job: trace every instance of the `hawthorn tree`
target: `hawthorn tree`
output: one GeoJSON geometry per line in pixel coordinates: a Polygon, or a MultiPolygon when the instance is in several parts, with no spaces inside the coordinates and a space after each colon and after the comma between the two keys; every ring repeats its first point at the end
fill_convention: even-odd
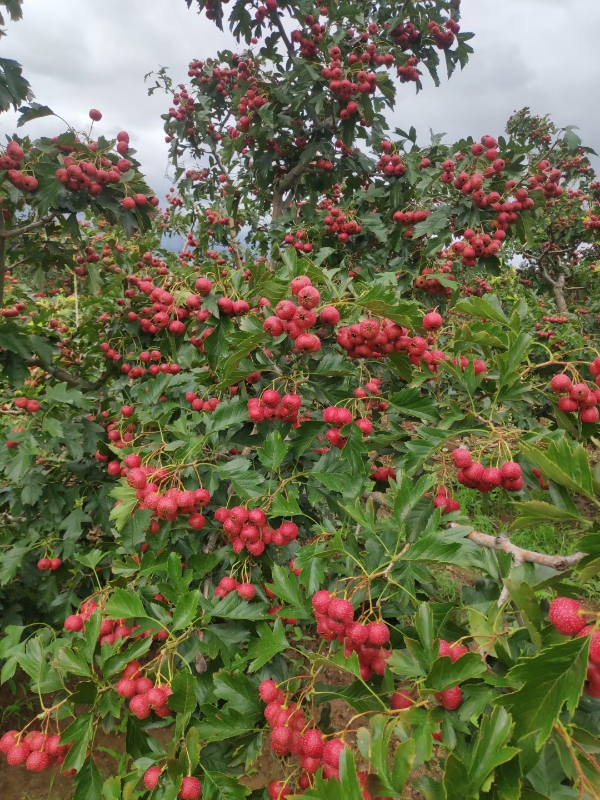
{"type": "MultiPolygon", "coordinates": [[[[165,211],[148,215],[148,193],[123,135],[114,143],[69,132],[53,142],[12,138],[1,157],[5,259],[8,269],[0,339],[3,389],[1,595],[6,634],[0,643],[3,683],[22,670],[40,701],[40,712],[24,729],[7,731],[0,742],[9,764],[40,772],[56,764],[75,779],[74,798],[342,798],[383,800],[410,792],[428,798],[595,797],[599,781],[600,624],[586,593],[600,566],[598,526],[600,475],[589,446],[597,436],[600,364],[597,342],[597,183],[577,134],[523,111],[510,118],[505,135],[481,134],[448,146],[439,135],[420,147],[414,129],[389,131],[385,114],[425,69],[435,80],[442,55],[448,74],[468,60],[470,35],[460,31],[459,2],[247,4],[237,0],[228,21],[243,50],[189,63],[188,81],[178,85],[161,69],[150,92],[166,88],[173,104],[163,118],[175,175],[165,211]],[[577,533],[577,553],[542,553],[520,548],[510,535],[544,521],[577,533]],[[93,758],[97,727],[125,733],[126,754],[102,777],[93,758]],[[491,512],[503,496],[512,503],[511,528],[498,523],[495,536],[473,529],[474,497],[491,512]],[[448,568],[478,575],[458,596],[446,593],[442,576],[448,568]],[[258,758],[267,778],[258,787],[249,777],[258,758]],[[166,250],[170,236],[183,235],[180,252],[166,250]]],[[[220,26],[225,12],[218,0],[199,7],[220,26]]],[[[45,112],[32,104],[23,110],[23,121],[45,112]]]]}

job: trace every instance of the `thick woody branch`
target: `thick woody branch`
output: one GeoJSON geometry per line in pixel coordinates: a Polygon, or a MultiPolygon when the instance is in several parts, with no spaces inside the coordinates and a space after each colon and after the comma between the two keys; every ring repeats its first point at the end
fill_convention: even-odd
{"type": "Polygon", "coordinates": [[[51,222],[56,217],[58,212],[51,212],[51,213],[33,222],[26,225],[8,230],[0,230],[0,239],[6,239],[16,237],[45,226],[51,222]]]}
{"type": "Polygon", "coordinates": [[[282,178],[275,185],[273,197],[273,206],[272,219],[276,221],[287,207],[284,197],[286,192],[293,190],[303,174],[310,169],[310,162],[298,163],[294,168],[293,168],[282,178]]]}
{"type": "Polygon", "coordinates": [[[84,380],[76,376],[60,367],[49,366],[45,364],[38,358],[32,358],[25,361],[26,365],[32,367],[38,367],[44,370],[58,380],[74,388],[78,388],[85,393],[98,390],[114,372],[114,368],[111,364],[97,380],[92,382],[84,380]]]}
{"type": "Polygon", "coordinates": [[[467,538],[479,545],[488,549],[497,550],[512,555],[516,562],[522,563],[526,562],[539,564],[559,571],[563,571],[577,565],[587,554],[582,552],[578,552],[568,556],[554,555],[545,554],[521,548],[511,542],[507,534],[503,533],[496,537],[476,531],[472,531],[467,538]]]}

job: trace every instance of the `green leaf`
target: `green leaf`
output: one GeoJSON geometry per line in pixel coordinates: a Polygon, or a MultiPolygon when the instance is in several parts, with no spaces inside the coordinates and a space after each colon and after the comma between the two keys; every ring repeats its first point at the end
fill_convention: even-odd
{"type": "Polygon", "coordinates": [[[357,774],[353,751],[350,747],[346,747],[341,751],[339,764],[340,776],[340,782],[343,794],[346,800],[363,800],[363,796],[357,774]]]}
{"type": "Polygon", "coordinates": [[[257,452],[260,462],[271,472],[275,471],[282,463],[289,449],[289,445],[283,441],[278,431],[271,431],[267,436],[263,447],[258,448],[257,452]]]}
{"type": "Polygon", "coordinates": [[[269,517],[282,517],[299,516],[303,514],[295,498],[291,493],[286,498],[281,491],[275,497],[269,509],[269,517]]]}
{"type": "Polygon", "coordinates": [[[210,414],[206,422],[206,433],[212,433],[227,429],[244,421],[248,421],[248,413],[247,406],[238,398],[220,403],[218,407],[210,414]]]}
{"type": "Polygon", "coordinates": [[[243,714],[254,715],[262,711],[261,701],[256,689],[256,684],[249,679],[243,672],[231,672],[223,669],[213,675],[214,692],[217,697],[226,701],[230,707],[243,714]]]}
{"type": "Polygon", "coordinates": [[[458,311],[469,314],[473,316],[490,320],[497,322],[508,327],[509,321],[500,304],[495,295],[489,294],[484,297],[470,297],[467,299],[461,300],[453,307],[458,311]]]}
{"type": "Polygon", "coordinates": [[[91,754],[86,760],[75,780],[76,786],[76,790],[73,796],[73,800],[102,800],[102,779],[100,773],[91,754]]]}
{"type": "Polygon", "coordinates": [[[433,625],[433,614],[430,605],[424,602],[420,604],[416,619],[416,626],[420,641],[424,648],[430,650],[433,645],[434,634],[433,625]]]}
{"type": "Polygon", "coordinates": [[[74,742],[67,755],[63,764],[63,770],[72,769],[79,771],[84,763],[88,746],[92,735],[93,717],[92,711],[79,716],[61,733],[60,740],[60,744],[68,744],[74,742]]]}
{"type": "Polygon", "coordinates": [[[195,709],[197,704],[196,693],[196,680],[188,670],[183,670],[175,675],[171,683],[171,687],[173,694],[169,696],[168,701],[169,708],[179,714],[191,714],[195,709]]]}
{"type": "Polygon", "coordinates": [[[426,688],[439,692],[483,674],[487,668],[480,655],[476,653],[468,653],[453,662],[448,656],[436,659],[425,683],[426,688]]]}
{"type": "Polygon", "coordinates": [[[129,662],[145,655],[152,645],[152,638],[148,636],[139,639],[133,642],[125,651],[109,656],[102,664],[102,672],[104,677],[108,677],[118,672],[122,671],[129,662]]]}
{"type": "Polygon", "coordinates": [[[21,127],[28,122],[37,119],[48,116],[53,116],[54,112],[47,106],[34,102],[33,102],[28,106],[21,106],[19,109],[20,115],[17,122],[17,127],[21,127]]]}
{"type": "Polygon", "coordinates": [[[110,492],[109,496],[113,497],[121,501],[112,508],[109,517],[110,521],[114,521],[117,531],[121,531],[126,523],[129,519],[138,503],[136,495],[136,490],[128,486],[124,480],[123,483],[110,492]]]}
{"type": "Polygon", "coordinates": [[[562,521],[573,521],[581,524],[587,526],[592,524],[591,520],[587,520],[578,513],[559,508],[555,505],[542,501],[533,500],[526,502],[516,502],[512,504],[518,516],[510,526],[511,530],[517,530],[538,524],[540,522],[549,522],[554,523],[562,521]]]}
{"type": "Polygon", "coordinates": [[[127,553],[134,554],[139,551],[139,547],[146,539],[146,533],[152,517],[152,510],[148,509],[138,509],[126,522],[121,530],[121,538],[125,549],[127,553]]]}
{"type": "Polygon", "coordinates": [[[92,677],[88,666],[81,657],[74,653],[72,649],[68,647],[61,647],[58,651],[55,659],[51,662],[51,666],[54,666],[69,674],[87,677],[92,677]]]}
{"type": "Polygon", "coordinates": [[[209,771],[203,767],[204,777],[202,784],[202,800],[244,800],[252,791],[242,784],[235,778],[220,772],[209,771]]]}
{"type": "Polygon", "coordinates": [[[422,396],[421,391],[417,388],[405,388],[391,396],[389,400],[390,404],[400,413],[406,416],[414,417],[428,421],[435,421],[439,419],[438,404],[431,396],[422,396]]]}
{"type": "Polygon", "coordinates": [[[133,592],[125,590],[120,588],[116,588],[105,606],[105,614],[108,618],[119,619],[123,618],[128,619],[147,616],[142,603],[138,595],[133,592]]]}
{"type": "Polygon", "coordinates": [[[593,501],[595,500],[595,495],[592,475],[587,454],[581,444],[569,445],[564,437],[560,445],[553,442],[546,451],[534,445],[521,441],[519,447],[525,459],[542,473],[544,478],[549,478],[559,484],[573,491],[583,494],[593,501]]]}
{"type": "Polygon", "coordinates": [[[200,592],[196,589],[183,595],[174,608],[172,622],[170,626],[172,631],[182,630],[186,628],[192,623],[198,612],[199,598],[200,592]]]}
{"type": "Polygon", "coordinates": [[[573,715],[582,692],[587,670],[589,643],[589,637],[579,637],[560,644],[550,646],[532,658],[521,658],[508,674],[508,679],[523,685],[514,692],[497,698],[494,704],[507,708],[515,721],[517,734],[520,740],[534,734],[536,750],[540,750],[552,732],[552,728],[566,704],[569,717],[573,715]]]}
{"type": "Polygon", "coordinates": [[[260,640],[253,640],[248,647],[248,658],[252,660],[248,668],[249,673],[255,672],[263,666],[275,656],[284,650],[289,647],[281,620],[277,618],[272,629],[265,621],[257,625],[257,630],[260,640]]]}
{"type": "Polygon", "coordinates": [[[68,541],[77,541],[83,532],[82,525],[85,523],[92,521],[91,517],[84,512],[83,509],[78,507],[73,510],[59,525],[60,529],[64,530],[64,539],[68,541]]]}
{"type": "Polygon", "coordinates": [[[470,789],[474,797],[479,797],[479,792],[489,790],[494,771],[499,765],[509,761],[520,752],[519,748],[506,746],[511,737],[513,725],[511,718],[504,708],[496,707],[490,716],[483,715],[478,733],[475,742],[471,742],[469,749],[471,760],[469,772],[469,779],[470,789]]]}
{"type": "Polygon", "coordinates": [[[520,611],[525,624],[537,649],[541,648],[542,642],[541,632],[542,630],[542,621],[539,603],[531,586],[527,582],[518,583],[507,578],[503,581],[512,599],[520,611]]]}
{"type": "Polygon", "coordinates": [[[209,613],[213,616],[227,619],[250,620],[257,620],[264,619],[266,611],[266,605],[255,601],[250,603],[242,599],[234,591],[217,602],[209,613]]]}

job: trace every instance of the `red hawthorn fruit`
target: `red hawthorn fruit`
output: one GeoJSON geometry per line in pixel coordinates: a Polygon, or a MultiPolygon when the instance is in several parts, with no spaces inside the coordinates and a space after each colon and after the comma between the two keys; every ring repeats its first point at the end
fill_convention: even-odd
{"type": "Polygon", "coordinates": [[[50,559],[46,558],[43,558],[38,560],[37,564],[37,568],[42,571],[46,571],[51,569],[51,563],[50,559]]]}
{"type": "Polygon", "coordinates": [[[447,710],[454,710],[460,706],[462,702],[462,690],[457,686],[443,691],[435,695],[436,698],[441,706],[447,710]]]}
{"type": "Polygon", "coordinates": [[[177,796],[180,800],[198,800],[201,793],[201,783],[196,777],[183,777],[180,790],[177,796]]]}
{"type": "Polygon", "coordinates": [[[12,748],[16,746],[19,734],[18,730],[10,730],[3,735],[0,739],[0,752],[7,754],[12,748]]]}
{"type": "Polygon", "coordinates": [[[78,632],[82,630],[84,622],[82,617],[79,615],[71,615],[65,619],[63,627],[67,630],[78,632]]]}
{"type": "Polygon", "coordinates": [[[243,599],[248,601],[252,601],[255,597],[256,593],[256,589],[252,584],[248,583],[241,583],[237,588],[237,592],[239,596],[243,599]]]}
{"type": "Polygon", "coordinates": [[[455,644],[450,645],[449,652],[450,657],[452,662],[454,662],[469,652],[469,648],[464,645],[455,643],[455,644]]]}
{"type": "Polygon", "coordinates": [[[162,770],[159,766],[152,766],[144,773],[143,780],[145,785],[148,790],[153,790],[158,784],[162,770]]]}
{"type": "Polygon", "coordinates": [[[443,318],[439,313],[435,312],[430,312],[423,317],[422,324],[426,331],[437,331],[442,327],[443,323],[443,318]]]}
{"type": "Polygon", "coordinates": [[[259,694],[261,698],[265,703],[269,704],[274,702],[278,696],[279,692],[277,686],[273,680],[262,681],[259,685],[259,694]]]}
{"type": "Polygon", "coordinates": [[[582,605],[572,598],[564,597],[558,597],[551,602],[549,612],[549,620],[558,632],[566,636],[571,636],[579,633],[585,626],[585,620],[583,615],[578,612],[584,611],[582,605]]]}
{"type": "Polygon", "coordinates": [[[326,742],[323,748],[322,759],[323,764],[328,766],[334,769],[338,769],[339,765],[340,755],[345,746],[344,742],[338,739],[331,739],[326,742]]]}
{"type": "Polygon", "coordinates": [[[7,753],[7,763],[12,766],[22,764],[26,762],[31,752],[29,747],[26,743],[23,742],[10,748],[7,753]]]}
{"type": "Polygon", "coordinates": [[[502,477],[502,479],[511,480],[518,480],[522,475],[522,470],[519,464],[515,462],[510,461],[504,463],[500,469],[502,477]]]}
{"type": "Polygon", "coordinates": [[[42,751],[37,751],[35,752],[31,752],[26,761],[25,764],[27,770],[33,772],[43,772],[50,764],[50,759],[47,753],[42,751]]]}
{"type": "Polygon", "coordinates": [[[340,320],[340,313],[335,307],[331,306],[326,306],[321,309],[320,314],[320,320],[322,324],[327,325],[336,325],[340,320]]]}
{"type": "Polygon", "coordinates": [[[150,705],[145,695],[138,694],[131,698],[129,705],[131,712],[139,719],[146,719],[150,714],[150,705]]]}
{"type": "Polygon", "coordinates": [[[127,699],[131,699],[136,693],[136,684],[133,680],[126,678],[121,678],[117,683],[115,687],[116,692],[122,697],[127,699]]]}
{"type": "Polygon", "coordinates": [[[325,590],[319,590],[312,598],[312,605],[315,613],[322,614],[327,614],[332,601],[330,593],[325,590]]]}
{"type": "Polygon", "coordinates": [[[89,112],[89,116],[92,121],[100,121],[102,118],[102,114],[99,110],[95,109],[91,109],[89,112]]]}
{"type": "Polygon", "coordinates": [[[380,647],[390,641],[390,633],[387,625],[383,622],[372,622],[367,625],[368,633],[368,644],[374,647],[380,647]]]}
{"type": "Polygon", "coordinates": [[[276,754],[284,756],[288,753],[292,739],[292,731],[290,728],[279,725],[272,730],[271,737],[271,748],[276,754]]]}
{"type": "Polygon", "coordinates": [[[411,707],[414,703],[414,701],[407,690],[399,689],[391,696],[390,703],[392,708],[396,710],[402,710],[411,707]]]}
{"type": "Polygon", "coordinates": [[[552,389],[555,394],[568,394],[572,387],[572,380],[565,374],[564,373],[553,376],[550,383],[552,389]]]}
{"type": "Polygon", "coordinates": [[[309,729],[303,734],[301,742],[302,750],[303,754],[313,759],[320,759],[323,753],[324,747],[323,736],[320,730],[314,729],[309,729]]]}

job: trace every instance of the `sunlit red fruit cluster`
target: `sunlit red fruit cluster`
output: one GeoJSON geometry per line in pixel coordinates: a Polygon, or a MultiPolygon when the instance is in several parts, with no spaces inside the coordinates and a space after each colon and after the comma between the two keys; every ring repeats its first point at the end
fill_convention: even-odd
{"type": "Polygon", "coordinates": [[[354,422],[361,431],[364,437],[368,437],[372,433],[373,426],[370,420],[362,417],[355,419],[350,409],[343,407],[327,407],[323,409],[323,421],[334,426],[327,430],[325,436],[329,444],[338,449],[343,449],[347,441],[348,437],[341,434],[340,429],[354,422]]]}
{"type": "Polygon", "coordinates": [[[285,333],[294,341],[296,353],[309,353],[318,352],[321,348],[321,339],[315,334],[306,331],[317,324],[318,319],[323,325],[336,324],[333,320],[339,321],[339,312],[333,307],[326,307],[321,310],[319,317],[314,309],[320,304],[320,293],[312,284],[307,275],[292,279],[290,286],[292,293],[297,297],[298,305],[291,300],[282,300],[275,306],[275,314],[265,319],[263,326],[264,330],[273,337],[278,337],[285,333]]]}
{"type": "Polygon", "coordinates": [[[298,420],[302,399],[300,395],[293,393],[287,393],[282,397],[278,391],[274,389],[265,389],[260,398],[252,398],[247,402],[249,419],[255,423],[259,423],[265,420],[274,419],[292,423],[296,427],[298,427],[298,420]]]}
{"type": "Polygon", "coordinates": [[[157,682],[148,677],[143,677],[140,661],[135,660],[128,663],[114,689],[120,697],[127,699],[130,711],[140,720],[147,719],[153,711],[160,718],[170,717],[173,713],[167,704],[168,698],[172,693],[170,686],[166,683],[157,682]]]}
{"type": "Polygon", "coordinates": [[[441,264],[437,268],[430,267],[426,267],[421,270],[421,275],[415,279],[414,286],[432,296],[441,296],[450,297],[452,293],[452,288],[448,286],[444,286],[438,278],[429,276],[442,275],[445,279],[451,281],[455,279],[452,273],[452,260],[441,264]]]}
{"type": "Polygon", "coordinates": [[[70,749],[76,742],[60,745],[60,734],[52,734],[44,733],[38,730],[25,731],[9,730],[0,739],[0,751],[6,755],[8,766],[15,766],[24,765],[27,770],[33,772],[41,772],[54,765],[63,763],[70,749]]]}
{"type": "Polygon", "coordinates": [[[235,552],[239,555],[245,548],[254,556],[258,556],[263,553],[267,545],[273,545],[277,547],[284,547],[297,538],[299,530],[297,525],[290,521],[284,521],[276,529],[268,524],[267,515],[263,510],[258,508],[250,510],[240,506],[236,506],[230,509],[223,507],[217,509],[214,514],[214,519],[221,524],[224,532],[230,541],[235,552]]]}
{"type": "Polygon", "coordinates": [[[321,589],[312,598],[312,604],[317,622],[317,634],[329,642],[337,640],[344,645],[346,657],[350,658],[355,651],[357,653],[360,666],[362,680],[370,680],[373,674],[384,675],[386,662],[391,653],[385,646],[391,640],[388,625],[382,621],[363,622],[354,620],[354,610],[351,602],[321,589]]]}
{"type": "Polygon", "coordinates": [[[451,457],[454,464],[458,469],[457,481],[468,488],[475,489],[483,493],[488,493],[500,487],[508,491],[520,492],[524,485],[521,466],[517,463],[512,461],[506,461],[499,467],[486,467],[478,461],[474,461],[469,450],[463,447],[452,450],[451,457]]]}
{"type": "Polygon", "coordinates": [[[32,192],[38,188],[38,179],[33,175],[21,171],[21,163],[25,156],[24,151],[16,141],[12,140],[8,142],[6,150],[0,158],[0,170],[7,170],[7,178],[14,187],[22,191],[32,192]]]}
{"type": "Polygon", "coordinates": [[[561,411],[569,413],[577,413],[582,423],[597,423],[600,417],[598,406],[600,399],[600,356],[590,366],[590,370],[596,379],[597,389],[590,388],[586,383],[580,382],[574,384],[567,374],[563,373],[554,376],[550,383],[553,393],[560,396],[558,407],[561,411]]]}

